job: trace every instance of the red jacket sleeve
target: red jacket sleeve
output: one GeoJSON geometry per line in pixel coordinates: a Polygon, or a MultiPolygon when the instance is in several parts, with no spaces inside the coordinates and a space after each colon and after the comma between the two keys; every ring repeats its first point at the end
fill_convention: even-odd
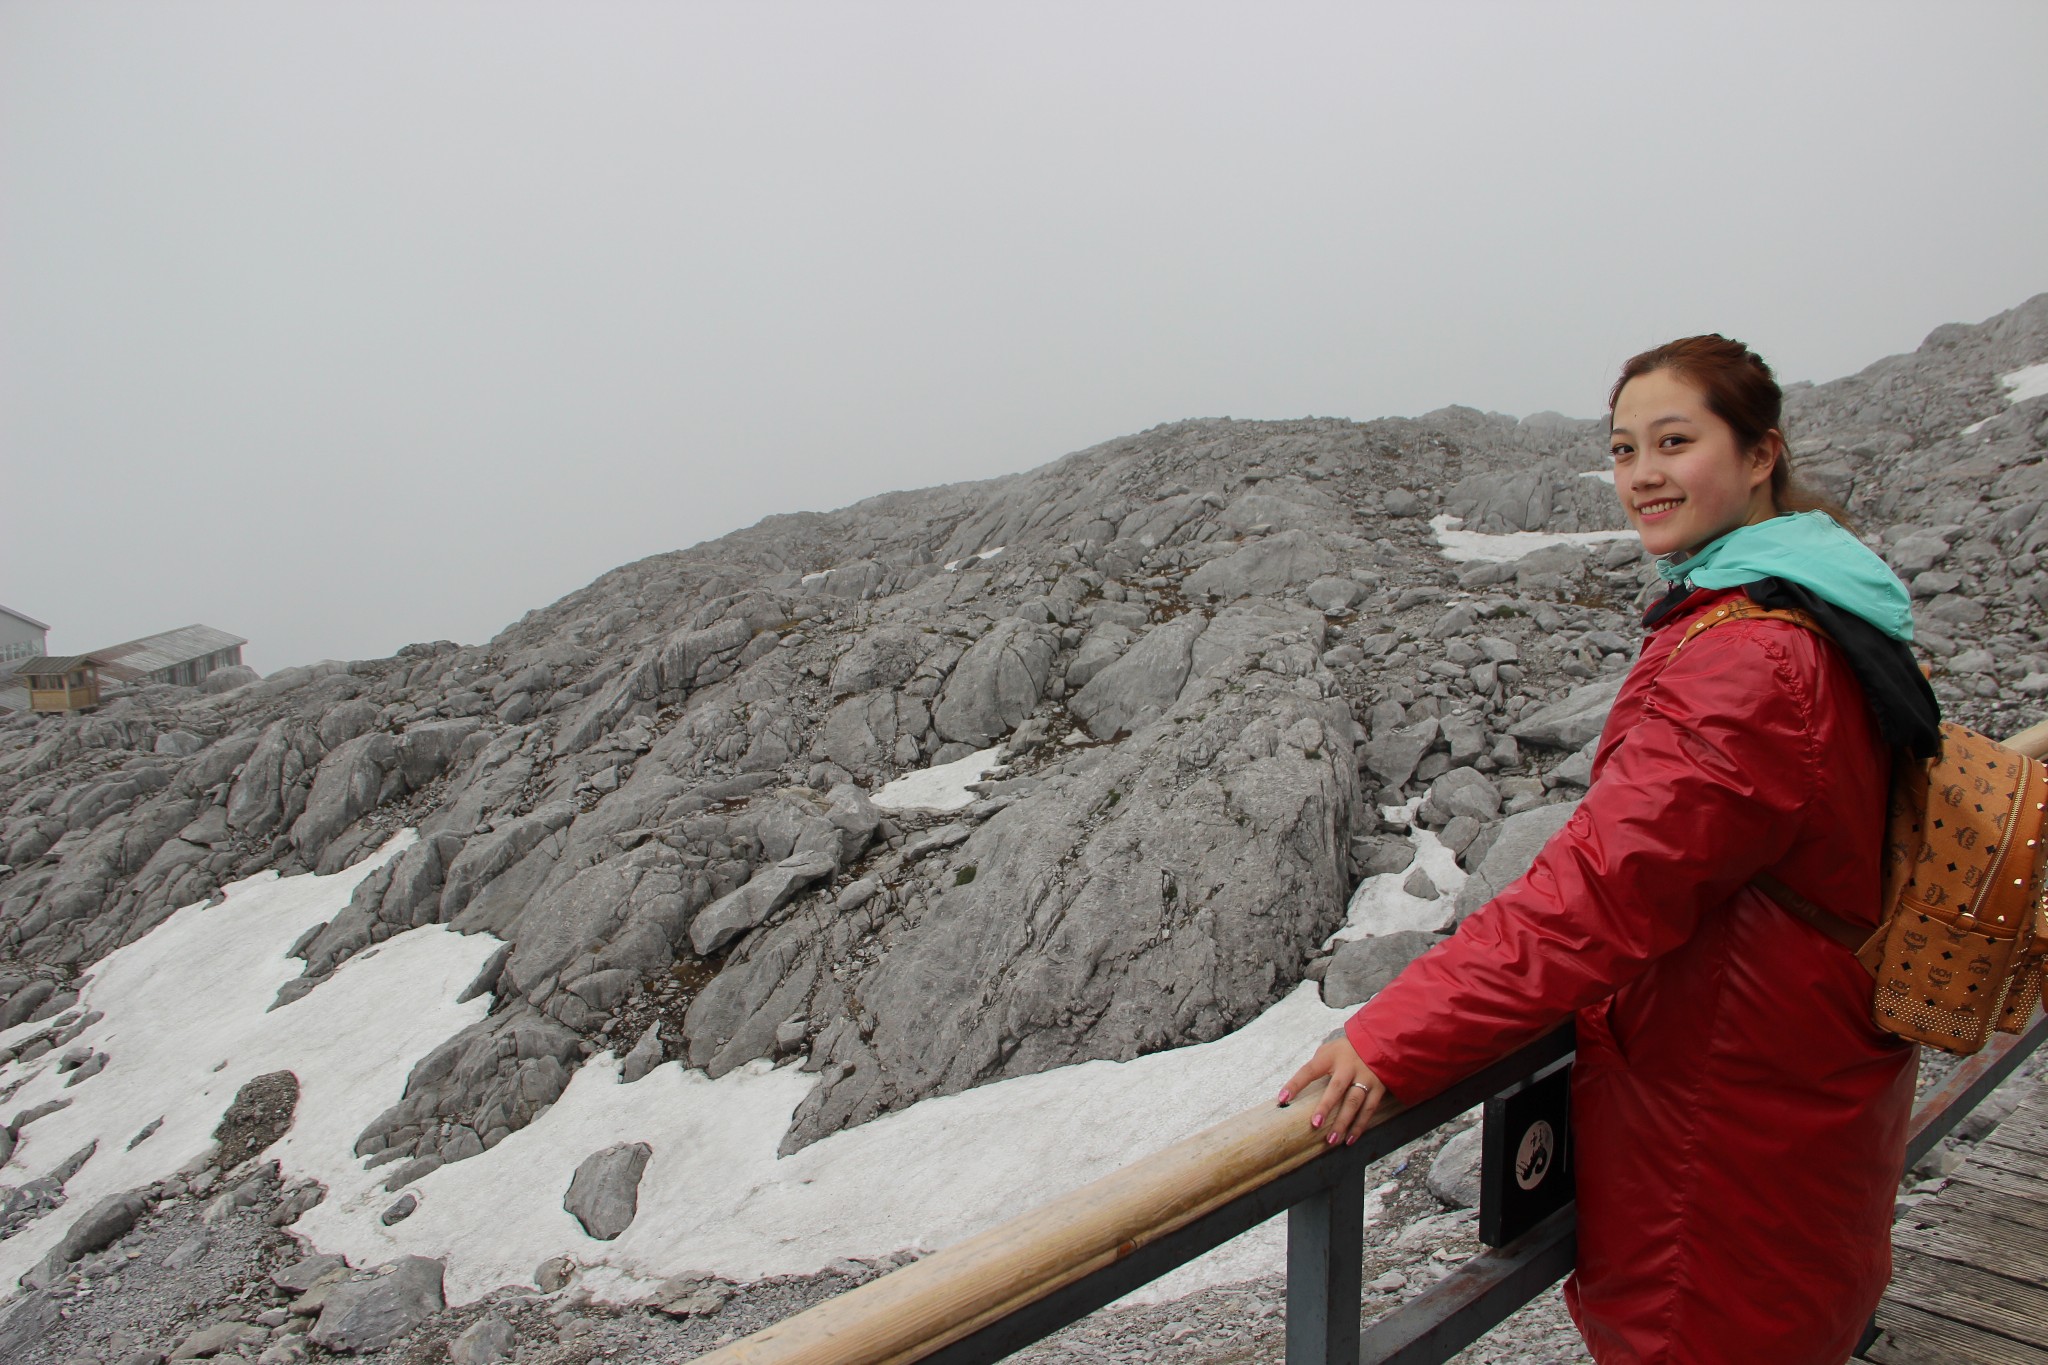
{"type": "Polygon", "coordinates": [[[1649,693],[1642,717],[1616,748],[1572,819],[1546,845],[1526,874],[1462,923],[1454,935],[1419,958],[1347,1021],[1347,1038],[1397,1098],[1413,1104],[1532,1039],[1615,990],[1682,943],[1752,875],[1784,858],[1822,770],[1811,721],[1812,679],[1802,676],[1775,625],[1741,623],[1702,634],[1666,668],[1649,693]]]}

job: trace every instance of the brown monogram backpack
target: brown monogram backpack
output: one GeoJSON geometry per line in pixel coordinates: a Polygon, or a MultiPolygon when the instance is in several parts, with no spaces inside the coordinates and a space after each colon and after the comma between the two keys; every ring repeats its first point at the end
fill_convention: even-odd
{"type": "MultiPolygon", "coordinates": [[[[2042,996],[2044,959],[2048,959],[2048,772],[2048,721],[2000,743],[1959,725],[1943,722],[1941,754],[1925,763],[1897,753],[1890,792],[1881,917],[1875,930],[1841,919],[1763,872],[1751,881],[1782,907],[1853,952],[1874,977],[1873,1017],[1881,1029],[1962,1056],[1980,1051],[1992,1030],[2021,1032],[2042,996]]],[[[1775,618],[1826,634],[1806,612],[1765,608],[1733,596],[1692,624],[1671,657],[1703,629],[1734,619],[1775,618]]]]}

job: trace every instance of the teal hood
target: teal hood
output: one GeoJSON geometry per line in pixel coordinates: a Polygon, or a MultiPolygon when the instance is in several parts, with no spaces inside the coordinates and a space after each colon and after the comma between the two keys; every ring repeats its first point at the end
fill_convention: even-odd
{"type": "Polygon", "coordinates": [[[1658,572],[1665,580],[1704,589],[1733,588],[1771,576],[1805,587],[1825,601],[1864,620],[1898,642],[1913,640],[1911,601],[1907,588],[1880,557],[1827,514],[1818,511],[1787,514],[1734,529],[1681,562],[1657,559],[1658,572]]]}

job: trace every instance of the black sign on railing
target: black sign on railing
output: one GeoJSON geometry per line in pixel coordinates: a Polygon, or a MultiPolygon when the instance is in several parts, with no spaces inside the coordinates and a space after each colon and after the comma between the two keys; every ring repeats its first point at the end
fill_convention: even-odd
{"type": "Polygon", "coordinates": [[[1488,1247],[1502,1247],[1574,1200],[1569,1088],[1572,1064],[1566,1059],[1484,1102],[1479,1240],[1488,1247]]]}

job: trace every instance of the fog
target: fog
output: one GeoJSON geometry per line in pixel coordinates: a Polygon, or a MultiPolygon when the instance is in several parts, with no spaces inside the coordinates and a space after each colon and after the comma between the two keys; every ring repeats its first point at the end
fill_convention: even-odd
{"type": "Polygon", "coordinates": [[[1670,336],[1717,329],[1755,344],[1788,380],[1833,378],[2048,289],[2048,8],[2037,4],[1572,5],[883,4],[12,3],[0,7],[0,602],[52,624],[52,653],[80,651],[199,620],[249,637],[255,667],[387,654],[412,639],[479,640],[618,564],[713,537],[775,512],[836,507],[878,491],[999,475],[1156,423],[1190,417],[1411,416],[1445,404],[1594,415],[1621,359],[1670,336]]]}

